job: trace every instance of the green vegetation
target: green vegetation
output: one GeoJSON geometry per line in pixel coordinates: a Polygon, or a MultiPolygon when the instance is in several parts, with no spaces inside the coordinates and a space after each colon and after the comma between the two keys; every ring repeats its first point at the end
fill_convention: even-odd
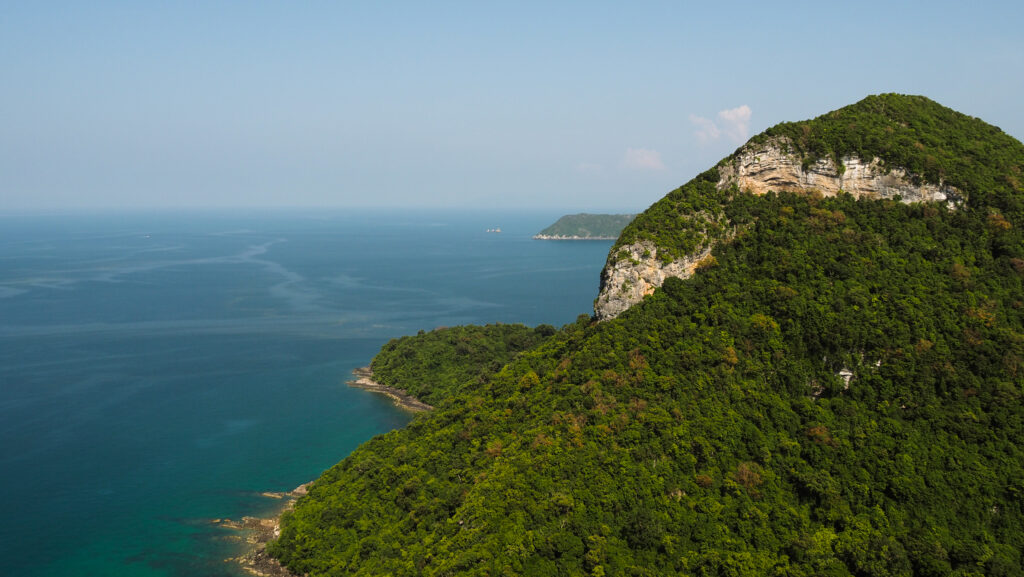
{"type": "Polygon", "coordinates": [[[665,263],[703,250],[726,237],[731,229],[725,215],[725,208],[736,191],[718,189],[719,174],[717,169],[711,169],[670,193],[647,209],[626,227],[608,254],[611,261],[619,259],[622,246],[642,242],[652,244],[657,250],[657,256],[665,263]]]}
{"type": "Polygon", "coordinates": [[[943,106],[922,96],[885,94],[868,97],[855,104],[829,113],[810,121],[778,124],[757,136],[754,140],[786,137],[807,164],[821,158],[831,157],[837,163],[847,155],[869,160],[878,157],[891,167],[902,167],[928,182],[950,184],[965,192],[975,206],[996,205],[1011,199],[1000,192],[1004,190],[1022,191],[1021,160],[1017,153],[1020,143],[996,127],[943,106]]]}
{"type": "Polygon", "coordinates": [[[433,331],[394,339],[385,344],[370,364],[376,382],[400,389],[422,401],[434,405],[454,397],[462,388],[486,381],[519,353],[533,348],[545,338],[555,333],[555,328],[549,325],[541,325],[533,329],[520,324],[498,324],[482,326],[463,326],[438,328],[433,331]]]}
{"type": "Polygon", "coordinates": [[[612,240],[617,238],[625,226],[634,219],[636,215],[630,214],[611,215],[607,214],[591,214],[584,213],[564,216],[550,226],[541,231],[535,238],[553,237],[558,238],[601,239],[612,240]]]}
{"type": "MultiPolygon", "coordinates": [[[[752,138],[752,143],[784,138],[807,165],[820,158],[832,157],[837,162],[848,155],[865,159],[880,158],[886,166],[904,168],[917,177],[933,183],[943,182],[956,187],[967,196],[968,205],[978,209],[990,207],[999,212],[1021,212],[1024,187],[1024,164],[1020,156],[1020,143],[996,127],[950,109],[924,97],[886,94],[867,97],[859,102],[811,120],[779,124],[752,138]]],[[[735,194],[734,190],[717,191],[718,171],[712,168],[657,202],[627,226],[609,254],[614,261],[622,246],[645,240],[657,247],[659,257],[666,261],[692,254],[726,237],[734,228],[724,217],[725,206],[735,194]]],[[[731,161],[736,154],[720,161],[719,166],[731,161]]]]}
{"type": "MultiPolygon", "coordinates": [[[[296,572],[314,575],[697,575],[860,576],[1019,575],[1024,573],[1024,225],[1018,187],[997,174],[1002,165],[1024,167],[1024,146],[1012,140],[994,167],[977,157],[969,170],[945,176],[971,192],[969,204],[955,212],[942,205],[789,194],[717,196],[707,172],[654,206],[624,232],[686,244],[673,226],[669,209],[685,203],[736,229],[690,280],[669,279],[651,296],[613,320],[596,324],[583,316],[495,370],[484,355],[456,355],[461,339],[414,337],[386,353],[428,347],[448,365],[444,402],[403,429],[374,438],[323,475],[283,521],[281,537],[269,550],[296,572]]],[[[417,377],[395,371],[396,384],[417,377]]]]}

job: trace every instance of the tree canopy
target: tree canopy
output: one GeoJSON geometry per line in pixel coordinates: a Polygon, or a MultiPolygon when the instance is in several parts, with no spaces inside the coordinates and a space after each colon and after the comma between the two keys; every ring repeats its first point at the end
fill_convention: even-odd
{"type": "MultiPolygon", "coordinates": [[[[970,203],[956,211],[941,205],[784,193],[759,196],[709,187],[715,176],[705,172],[634,221],[632,235],[653,231],[674,243],[690,242],[672,224],[702,211],[734,224],[737,231],[691,279],[667,279],[662,288],[615,319],[598,323],[585,316],[565,327],[532,331],[539,339],[496,367],[487,354],[458,354],[465,340],[428,333],[388,344],[378,360],[418,347],[450,365],[441,403],[403,429],[376,437],[324,474],[283,520],[281,538],[268,549],[294,572],[316,575],[771,575],[783,576],[1012,575],[1024,574],[1024,277],[1024,253],[1019,186],[998,171],[1024,166],[1024,145],[979,127],[977,150],[1001,146],[998,161],[972,157],[970,170],[953,168],[943,176],[971,192],[970,203]]],[[[502,330],[460,329],[479,341],[475,351],[508,350],[502,330]]],[[[395,367],[391,384],[404,387],[420,377],[395,367]]],[[[875,103],[905,99],[888,95],[859,103],[870,117],[875,103]]],[[[912,97],[905,107],[939,105],[912,97]]],[[[844,139],[825,152],[855,147],[844,139]]]]}

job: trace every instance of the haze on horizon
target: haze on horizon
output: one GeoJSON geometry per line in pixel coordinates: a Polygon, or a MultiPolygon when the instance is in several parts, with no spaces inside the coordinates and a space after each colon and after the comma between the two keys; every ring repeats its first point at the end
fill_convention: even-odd
{"type": "Polygon", "coordinates": [[[520,208],[637,212],[732,151],[748,137],[780,121],[806,119],[883,91],[920,94],[997,126],[1019,139],[1024,135],[1024,76],[1023,5],[1011,2],[968,4],[942,1],[925,4],[731,3],[726,11],[709,3],[637,2],[628,6],[603,2],[521,3],[373,3],[369,5],[250,3],[161,4],[45,2],[17,3],[3,7],[0,35],[0,213],[21,210],[289,206],[520,208]]]}

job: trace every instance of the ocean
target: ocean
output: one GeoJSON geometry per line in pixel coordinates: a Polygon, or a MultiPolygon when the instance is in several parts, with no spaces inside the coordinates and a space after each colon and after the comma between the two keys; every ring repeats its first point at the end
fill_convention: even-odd
{"type": "Polygon", "coordinates": [[[0,528],[0,550],[7,574],[25,576],[239,576],[238,565],[225,560],[241,552],[238,533],[212,525],[211,519],[267,515],[280,505],[260,493],[288,490],[313,479],[371,437],[405,425],[411,417],[382,396],[344,385],[354,367],[366,365],[386,340],[442,326],[496,322],[563,325],[590,311],[610,241],[556,242],[529,238],[562,215],[555,213],[299,210],[136,212],[0,216],[0,528]]]}

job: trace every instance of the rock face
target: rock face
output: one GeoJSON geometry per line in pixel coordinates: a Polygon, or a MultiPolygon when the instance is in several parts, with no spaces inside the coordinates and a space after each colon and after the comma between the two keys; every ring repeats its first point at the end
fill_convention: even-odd
{"type": "Polygon", "coordinates": [[[698,253],[666,264],[657,258],[657,249],[652,242],[645,241],[619,248],[629,253],[629,258],[619,259],[613,264],[608,265],[602,270],[600,292],[595,304],[595,314],[599,320],[614,318],[662,285],[665,279],[670,276],[687,278],[693,274],[699,262],[711,253],[710,247],[698,253]]]}
{"type": "MultiPolygon", "coordinates": [[[[820,159],[804,170],[801,158],[789,151],[793,149],[785,139],[748,144],[720,165],[718,187],[721,191],[734,185],[740,190],[758,194],[774,191],[818,193],[832,197],[844,191],[857,198],[900,198],[903,203],[926,202],[944,202],[954,208],[963,201],[963,195],[955,188],[945,184],[915,183],[915,178],[901,167],[885,167],[878,157],[867,162],[855,157],[842,158],[842,169],[831,159],[820,159]]],[[[687,278],[693,274],[700,260],[709,255],[713,247],[704,247],[697,252],[666,264],[657,258],[658,248],[649,241],[620,247],[618,254],[625,250],[630,258],[611,257],[602,272],[600,293],[595,302],[595,316],[599,321],[614,318],[652,292],[671,276],[687,278]]]]}
{"type": "Polygon", "coordinates": [[[915,183],[913,178],[901,167],[887,169],[877,157],[868,162],[856,157],[842,158],[842,171],[831,158],[819,160],[804,170],[800,158],[788,151],[790,147],[784,139],[746,145],[719,168],[720,180],[718,187],[723,189],[734,184],[741,190],[760,195],[770,191],[805,192],[817,191],[826,196],[834,196],[843,191],[857,198],[894,198],[899,195],[903,202],[947,202],[954,206],[962,202],[962,195],[953,187],[945,184],[915,183]]]}

